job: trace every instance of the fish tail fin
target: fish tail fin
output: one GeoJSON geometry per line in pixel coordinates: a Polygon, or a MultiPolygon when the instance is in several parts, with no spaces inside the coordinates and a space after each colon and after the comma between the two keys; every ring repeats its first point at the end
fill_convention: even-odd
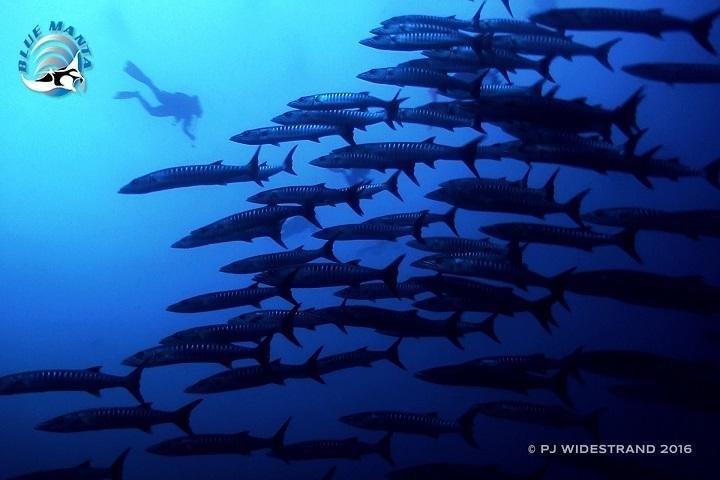
{"type": "Polygon", "coordinates": [[[396,465],[392,456],[391,448],[391,444],[392,432],[388,432],[384,437],[375,444],[375,451],[385,460],[392,466],[396,465]]]}
{"type": "Polygon", "coordinates": [[[406,370],[405,366],[402,362],[399,353],[399,346],[403,338],[399,338],[385,351],[386,359],[395,365],[402,370],[406,370]]]}
{"type": "Polygon", "coordinates": [[[482,332],[484,334],[497,343],[501,343],[499,338],[495,330],[495,326],[496,320],[499,314],[496,313],[489,316],[481,322],[477,324],[478,331],[482,332]]]}
{"type": "Polygon", "coordinates": [[[253,155],[251,159],[246,165],[246,167],[249,171],[251,179],[260,186],[264,186],[260,177],[260,172],[259,157],[260,147],[258,147],[253,155]]]}
{"type": "Polygon", "coordinates": [[[343,127],[340,132],[339,135],[350,145],[356,145],[356,142],[354,138],[354,128],[350,126],[351,127],[343,127]]]}
{"type": "Polygon", "coordinates": [[[392,128],[394,129],[393,121],[396,121],[400,105],[402,103],[410,97],[406,97],[400,98],[399,96],[402,90],[403,89],[399,89],[395,95],[392,100],[388,101],[385,106],[385,110],[387,115],[386,123],[392,128]]]}
{"type": "Polygon", "coordinates": [[[581,346],[578,347],[572,352],[562,359],[563,369],[577,381],[582,384],[586,383],[585,382],[580,372],[580,363],[584,348],[581,346]]]}
{"type": "Polygon", "coordinates": [[[189,435],[194,435],[190,425],[190,417],[192,412],[197,405],[202,402],[202,399],[197,399],[180,408],[173,413],[174,423],[182,430],[189,435]]]}
{"type": "Polygon", "coordinates": [[[321,376],[318,370],[317,365],[318,358],[320,354],[323,349],[322,345],[313,353],[303,365],[307,375],[318,383],[325,384],[325,382],[321,376]]]}
{"type": "Polygon", "coordinates": [[[484,0],[472,18],[472,22],[473,28],[477,30],[480,26],[480,22],[481,14],[485,6],[486,2],[486,0],[484,0]]]}
{"type": "Polygon", "coordinates": [[[480,136],[472,140],[459,148],[459,152],[461,159],[463,162],[473,174],[475,177],[479,177],[479,174],[475,164],[477,157],[477,150],[478,144],[482,142],[486,136],[481,135],[480,136]]]}
{"type": "Polygon", "coordinates": [[[632,158],[635,154],[637,150],[638,145],[643,136],[647,133],[648,129],[640,129],[639,131],[628,136],[628,140],[626,142],[623,146],[624,155],[628,158],[632,158]]]}
{"type": "Polygon", "coordinates": [[[611,71],[615,71],[609,61],[609,55],[610,51],[617,43],[621,41],[621,38],[616,38],[599,46],[596,48],[593,56],[604,66],[611,71]]]}
{"type": "Polygon", "coordinates": [[[720,9],[716,9],[702,16],[689,24],[689,31],[698,44],[699,44],[707,51],[717,56],[717,51],[710,41],[710,35],[712,28],[714,22],[720,14],[720,9]]]}
{"type": "Polygon", "coordinates": [[[267,335],[254,349],[254,359],[260,364],[265,366],[269,365],[270,361],[270,348],[273,336],[274,335],[267,335]]]}
{"type": "Polygon", "coordinates": [[[515,265],[522,266],[523,260],[524,250],[527,248],[527,244],[521,246],[518,240],[513,240],[508,243],[508,257],[511,262],[515,265]]]}
{"type": "Polygon", "coordinates": [[[335,477],[336,469],[337,471],[337,466],[332,466],[326,473],[322,478],[321,480],[331,480],[335,477]]]}
{"type": "Polygon", "coordinates": [[[459,234],[455,222],[456,214],[458,210],[458,206],[453,206],[447,213],[443,215],[443,221],[454,234],[459,237],[459,234]]]}
{"type": "Polygon", "coordinates": [[[151,79],[141,71],[142,70],[132,62],[128,61],[125,66],[124,70],[129,76],[142,83],[154,89],[154,85],[151,79]]]}
{"type": "Polygon", "coordinates": [[[591,436],[594,441],[600,441],[601,437],[599,427],[600,420],[607,408],[600,408],[587,415],[583,419],[583,425],[585,429],[589,432],[591,436]]]}
{"type": "Polygon", "coordinates": [[[628,137],[632,136],[634,129],[637,129],[637,110],[639,105],[644,98],[644,89],[642,87],[637,90],[621,105],[614,111],[614,122],[623,133],[628,137]]]}
{"type": "Polygon", "coordinates": [[[345,190],[345,201],[352,210],[360,216],[365,215],[360,205],[360,201],[361,189],[369,183],[367,181],[363,181],[355,184],[345,190]]]}
{"type": "Polygon", "coordinates": [[[536,318],[539,323],[545,330],[550,331],[551,326],[558,325],[552,314],[552,307],[557,301],[554,295],[550,294],[550,295],[535,301],[530,302],[529,309],[531,314],[536,318]]]}
{"type": "Polygon", "coordinates": [[[140,404],[145,403],[140,388],[140,384],[143,368],[144,367],[138,367],[129,374],[124,378],[124,387],[140,404]]]}
{"type": "Polygon", "coordinates": [[[298,347],[302,347],[302,346],[294,334],[294,320],[296,315],[300,308],[300,305],[295,305],[290,311],[287,315],[284,315],[281,321],[280,331],[283,336],[289,341],[298,347]]]}
{"type": "Polygon", "coordinates": [[[291,148],[291,149],[286,156],[282,164],[282,170],[288,173],[293,175],[297,175],[294,169],[293,164],[293,156],[298,146],[296,145],[291,148]]]}
{"type": "Polygon", "coordinates": [[[333,262],[341,263],[339,259],[335,256],[334,249],[335,239],[329,239],[322,247],[322,257],[333,262]]]}
{"type": "Polygon", "coordinates": [[[292,294],[292,281],[295,277],[299,269],[296,268],[284,278],[276,288],[279,296],[295,306],[299,306],[299,304],[292,294]]]}
{"type": "MultiPolygon", "coordinates": [[[[556,180],[559,174],[560,170],[558,167],[553,173],[542,188],[545,192],[546,198],[551,201],[554,201],[555,197],[555,189],[556,180]]],[[[529,168],[528,171],[523,178],[523,185],[527,188],[530,170],[529,168]]]]}
{"type": "Polygon", "coordinates": [[[575,272],[576,268],[573,267],[551,278],[548,287],[553,298],[567,310],[569,310],[569,307],[564,296],[567,281],[571,275],[575,272]]]}
{"type": "Polygon", "coordinates": [[[567,389],[567,378],[568,372],[561,369],[549,379],[550,384],[550,388],[553,392],[565,405],[569,406],[573,405],[571,398],[569,396],[567,389]]]}
{"type": "Polygon", "coordinates": [[[426,224],[426,220],[428,212],[426,209],[418,218],[413,225],[412,236],[421,244],[425,244],[425,240],[422,236],[422,230],[426,224]]]}
{"type": "Polygon", "coordinates": [[[704,169],[704,175],[708,182],[714,187],[720,189],[720,157],[707,165],[704,169]]]}
{"type": "Polygon", "coordinates": [[[285,436],[290,423],[292,417],[288,417],[283,423],[276,432],[270,439],[271,450],[275,452],[281,451],[284,447],[285,441],[285,436]]]}
{"type": "Polygon", "coordinates": [[[445,332],[448,339],[453,345],[462,350],[465,349],[464,348],[459,339],[460,335],[458,331],[458,325],[461,320],[463,312],[461,311],[455,311],[449,318],[445,320],[445,332]]]}
{"type": "Polygon", "coordinates": [[[511,17],[514,17],[510,4],[510,0],[502,0],[502,2],[511,17]]]}
{"type": "Polygon", "coordinates": [[[552,55],[548,55],[540,60],[538,63],[538,73],[546,80],[551,82],[556,83],[556,82],[551,73],[550,69],[553,61],[556,57],[552,55]]]}
{"type": "Polygon", "coordinates": [[[467,444],[474,448],[479,448],[474,435],[474,422],[478,412],[474,406],[470,408],[458,418],[457,422],[460,427],[461,436],[467,444]]]}
{"type": "Polygon", "coordinates": [[[397,294],[397,286],[399,270],[400,265],[406,256],[404,254],[399,256],[392,262],[386,267],[382,271],[382,280],[394,294],[397,294]]]}
{"type": "Polygon", "coordinates": [[[579,226],[584,226],[581,215],[581,210],[582,204],[586,196],[590,193],[591,189],[587,189],[582,191],[570,199],[565,205],[566,214],[579,226]]]}
{"type": "Polygon", "coordinates": [[[123,476],[125,462],[129,453],[131,449],[127,448],[120,454],[112,464],[109,469],[110,473],[110,478],[113,480],[122,480],[123,476]]]}
{"type": "Polygon", "coordinates": [[[400,175],[401,171],[397,170],[394,174],[392,174],[389,178],[383,185],[385,190],[389,192],[401,201],[403,201],[403,199],[399,192],[398,187],[398,179],[400,175]]]}
{"type": "Polygon", "coordinates": [[[626,229],[616,235],[617,243],[620,248],[639,263],[643,263],[642,259],[639,255],[636,248],[636,240],[637,230],[633,229],[626,229]]]}
{"type": "Polygon", "coordinates": [[[323,228],[316,216],[315,205],[311,203],[306,203],[308,204],[303,205],[304,211],[302,214],[302,216],[315,226],[321,229],[323,228]]]}

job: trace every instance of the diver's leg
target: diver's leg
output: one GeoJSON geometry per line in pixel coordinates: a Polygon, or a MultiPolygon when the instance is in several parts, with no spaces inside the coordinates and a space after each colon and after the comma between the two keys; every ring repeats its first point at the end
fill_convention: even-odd
{"type": "Polygon", "coordinates": [[[128,61],[125,67],[125,72],[133,78],[140,82],[144,84],[151,90],[153,94],[160,103],[166,103],[165,99],[169,94],[157,88],[152,80],[145,74],[133,63],[128,61]]]}
{"type": "Polygon", "coordinates": [[[135,91],[120,91],[115,94],[114,99],[126,99],[135,98],[139,96],[139,92],[135,91]]]}
{"type": "Polygon", "coordinates": [[[151,116],[162,117],[172,115],[172,112],[169,112],[166,107],[162,105],[158,106],[153,106],[148,103],[139,93],[136,97],[143,107],[151,116]]]}
{"type": "Polygon", "coordinates": [[[191,118],[187,117],[183,119],[182,125],[182,129],[185,134],[192,140],[196,140],[194,134],[189,131],[189,128],[191,124],[191,118]]]}

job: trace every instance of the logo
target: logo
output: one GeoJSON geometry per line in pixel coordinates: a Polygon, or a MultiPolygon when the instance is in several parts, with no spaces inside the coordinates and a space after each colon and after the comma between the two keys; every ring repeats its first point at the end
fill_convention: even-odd
{"type": "Polygon", "coordinates": [[[76,33],[76,29],[71,25],[64,25],[64,21],[51,21],[45,34],[39,25],[32,29],[23,42],[24,47],[19,54],[18,68],[22,81],[30,90],[52,96],[61,96],[70,92],[85,91],[86,83],[84,72],[92,67],[91,53],[87,42],[83,35],[76,33]]]}

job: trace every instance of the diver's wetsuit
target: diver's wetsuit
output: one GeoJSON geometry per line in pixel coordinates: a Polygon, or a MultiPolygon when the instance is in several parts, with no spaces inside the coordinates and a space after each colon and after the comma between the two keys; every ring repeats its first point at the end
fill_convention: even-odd
{"type": "Polygon", "coordinates": [[[124,70],[129,75],[138,81],[144,84],[150,89],[160,105],[155,106],[151,105],[136,91],[121,91],[116,94],[114,98],[121,99],[137,98],[143,107],[151,116],[162,117],[173,116],[176,122],[181,121],[183,132],[190,138],[194,140],[196,138],[190,130],[194,117],[202,117],[202,110],[197,96],[192,96],[179,92],[171,93],[157,88],[151,79],[144,74],[136,65],[131,62],[127,62],[124,70]]]}

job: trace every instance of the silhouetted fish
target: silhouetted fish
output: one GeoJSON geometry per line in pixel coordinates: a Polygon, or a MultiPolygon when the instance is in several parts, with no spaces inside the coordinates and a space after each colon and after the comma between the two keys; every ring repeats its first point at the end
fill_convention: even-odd
{"type": "Polygon", "coordinates": [[[140,389],[140,384],[142,368],[138,368],[126,376],[116,376],[100,372],[101,367],[98,366],[79,370],[44,370],[30,371],[11,374],[0,377],[0,395],[60,391],[84,391],[99,397],[101,390],[112,388],[124,388],[140,402],[144,402],[140,389]]]}
{"type": "Polygon", "coordinates": [[[163,411],[152,409],[150,402],[134,407],[109,407],[83,410],[62,415],[36,425],[36,430],[51,432],[66,433],[112,429],[137,429],[151,434],[152,426],[167,423],[172,423],[188,434],[192,434],[189,421],[192,410],[203,400],[199,399],[189,403],[175,411],[163,411]]]}
{"type": "Polygon", "coordinates": [[[130,450],[129,448],[121,453],[113,463],[109,467],[105,468],[92,467],[90,459],[73,467],[41,471],[34,472],[17,476],[8,477],[8,480],[76,480],[85,479],[90,480],[95,479],[100,480],[104,479],[117,480],[123,480],[124,465],[130,450]]]}

